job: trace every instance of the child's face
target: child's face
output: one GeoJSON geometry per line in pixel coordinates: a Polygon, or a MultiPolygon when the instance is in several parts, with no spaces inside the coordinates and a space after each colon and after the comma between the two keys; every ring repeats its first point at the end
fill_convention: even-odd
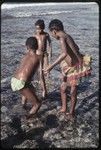
{"type": "Polygon", "coordinates": [[[35,26],[36,28],[36,32],[40,34],[40,33],[44,30],[39,27],[41,26],[35,26]]]}

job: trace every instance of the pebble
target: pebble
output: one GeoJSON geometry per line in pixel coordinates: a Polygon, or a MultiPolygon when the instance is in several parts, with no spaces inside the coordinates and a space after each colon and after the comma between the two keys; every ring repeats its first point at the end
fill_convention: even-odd
{"type": "Polygon", "coordinates": [[[8,111],[7,107],[3,106],[1,108],[1,112],[4,113],[8,111]]]}

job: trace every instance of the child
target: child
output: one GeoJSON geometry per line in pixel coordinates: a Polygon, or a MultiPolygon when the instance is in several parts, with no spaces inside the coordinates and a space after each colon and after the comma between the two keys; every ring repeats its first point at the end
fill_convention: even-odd
{"type": "Polygon", "coordinates": [[[48,33],[44,32],[45,26],[44,21],[42,20],[38,20],[35,24],[36,30],[36,34],[34,35],[33,36],[37,38],[38,42],[38,47],[37,54],[40,55],[41,55],[40,68],[39,67],[40,77],[40,81],[43,91],[43,95],[42,93],[43,98],[47,95],[47,91],[46,87],[44,74],[43,72],[43,68],[46,68],[48,65],[49,64],[48,60],[47,45],[47,41],[49,45],[48,51],[49,49],[49,60],[51,59],[52,55],[51,41],[50,37],[48,33]]]}
{"type": "Polygon", "coordinates": [[[68,117],[66,118],[73,118],[74,114],[75,107],[77,100],[77,86],[81,78],[86,76],[90,75],[91,71],[91,57],[86,55],[85,56],[80,53],[77,45],[74,41],[71,36],[65,33],[63,25],[61,21],[57,19],[55,19],[51,21],[49,25],[49,29],[51,34],[55,39],[59,40],[59,41],[61,48],[61,53],[60,55],[53,64],[48,66],[44,71],[45,71],[45,73],[49,72],[53,67],[59,63],[60,63],[60,65],[62,73],[62,77],[61,92],[62,108],[61,106],[60,112],[61,112],[65,113],[67,109],[66,104],[67,97],[66,96],[66,91],[67,87],[71,87],[71,105],[70,112],[68,113],[66,113],[68,117]]]}
{"type": "Polygon", "coordinates": [[[37,96],[36,96],[34,87],[33,86],[31,83],[31,79],[32,77],[35,73],[38,67],[40,60],[39,54],[38,56],[36,53],[37,48],[38,50],[38,43],[36,38],[34,37],[29,37],[26,41],[27,52],[23,58],[20,65],[14,74],[14,75],[11,80],[11,87],[13,91],[19,91],[22,95],[22,102],[23,106],[25,106],[27,101],[27,100],[31,100],[33,104],[33,106],[30,111],[28,115],[26,116],[29,118],[34,114],[37,112],[41,105],[41,103],[37,96]]]}

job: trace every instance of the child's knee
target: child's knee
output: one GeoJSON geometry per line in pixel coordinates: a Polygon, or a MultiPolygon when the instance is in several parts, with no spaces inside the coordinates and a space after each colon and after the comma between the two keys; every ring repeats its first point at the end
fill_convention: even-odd
{"type": "Polygon", "coordinates": [[[71,95],[72,95],[76,94],[77,90],[77,86],[72,86],[71,89],[71,95]]]}
{"type": "Polygon", "coordinates": [[[60,88],[62,93],[65,93],[67,88],[68,87],[64,84],[61,84],[60,88]]]}

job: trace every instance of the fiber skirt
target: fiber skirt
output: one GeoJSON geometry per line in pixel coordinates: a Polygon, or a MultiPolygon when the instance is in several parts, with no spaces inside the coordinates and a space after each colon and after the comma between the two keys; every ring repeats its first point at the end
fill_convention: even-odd
{"type": "Polygon", "coordinates": [[[62,72],[63,76],[67,77],[68,82],[70,86],[75,86],[79,84],[82,80],[83,79],[91,75],[91,69],[92,71],[91,66],[92,59],[91,56],[85,55],[83,57],[83,63],[81,64],[77,63],[79,64],[75,64],[75,65],[71,67],[67,64],[65,60],[63,60],[60,64],[60,65],[62,72]]]}

